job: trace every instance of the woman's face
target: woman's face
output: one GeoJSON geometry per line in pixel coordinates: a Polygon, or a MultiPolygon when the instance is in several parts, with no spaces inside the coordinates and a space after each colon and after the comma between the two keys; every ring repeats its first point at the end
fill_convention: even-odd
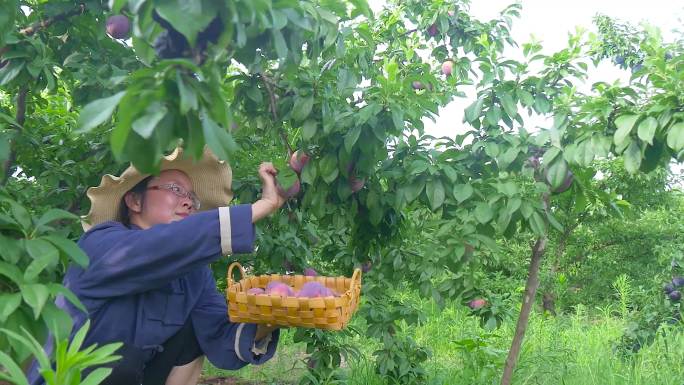
{"type": "Polygon", "coordinates": [[[128,194],[125,199],[129,209],[130,222],[144,229],[151,227],[157,224],[166,224],[183,219],[196,211],[191,197],[185,193],[193,191],[190,178],[183,172],[179,170],[164,170],[158,176],[151,179],[148,183],[143,204],[139,196],[128,194]]]}

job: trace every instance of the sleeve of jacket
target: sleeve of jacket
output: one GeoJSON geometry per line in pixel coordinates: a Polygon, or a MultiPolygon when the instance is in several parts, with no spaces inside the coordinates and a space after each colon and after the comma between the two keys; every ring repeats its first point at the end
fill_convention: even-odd
{"type": "MultiPolygon", "coordinates": [[[[276,330],[272,333],[263,354],[256,354],[260,349],[255,346],[256,324],[236,323],[231,323],[228,318],[228,312],[225,298],[216,289],[216,284],[209,267],[206,271],[205,287],[200,301],[191,312],[192,321],[198,341],[204,353],[211,363],[219,368],[230,370],[236,370],[248,364],[263,364],[275,355],[280,331],[276,330]]],[[[264,340],[269,339],[268,335],[264,340]]]]}
{"type": "Polygon", "coordinates": [[[177,277],[181,276],[198,267],[209,264],[225,254],[252,252],[255,234],[252,222],[251,205],[238,205],[197,213],[177,222],[155,225],[148,229],[130,229],[117,222],[106,222],[95,227],[82,236],[78,244],[90,258],[90,265],[84,270],[78,269],[71,283],[77,294],[95,298],[109,297],[132,294],[160,287],[177,277]]]}

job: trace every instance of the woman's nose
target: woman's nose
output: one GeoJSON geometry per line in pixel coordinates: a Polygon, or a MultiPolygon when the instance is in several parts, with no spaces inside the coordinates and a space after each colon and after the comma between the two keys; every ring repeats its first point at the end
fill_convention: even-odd
{"type": "Polygon", "coordinates": [[[181,198],[181,206],[190,210],[194,209],[192,201],[189,197],[184,197],[186,198],[181,198]]]}

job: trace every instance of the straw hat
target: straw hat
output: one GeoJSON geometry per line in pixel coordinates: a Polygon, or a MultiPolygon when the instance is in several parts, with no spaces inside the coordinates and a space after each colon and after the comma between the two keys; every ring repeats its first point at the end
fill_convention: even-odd
{"type": "MultiPolygon", "coordinates": [[[[227,205],[232,199],[233,195],[231,187],[232,171],[226,162],[219,159],[206,147],[201,160],[194,160],[189,156],[184,156],[182,148],[178,147],[170,155],[163,157],[159,171],[177,169],[187,174],[191,180],[193,188],[201,203],[201,210],[207,210],[227,205]]],[[[90,212],[82,218],[82,226],[85,231],[98,224],[111,220],[120,221],[119,212],[120,202],[124,195],[138,183],[150,175],[141,173],[131,165],[119,177],[107,174],[102,177],[100,186],[88,188],[87,195],[91,202],[90,212]]]]}

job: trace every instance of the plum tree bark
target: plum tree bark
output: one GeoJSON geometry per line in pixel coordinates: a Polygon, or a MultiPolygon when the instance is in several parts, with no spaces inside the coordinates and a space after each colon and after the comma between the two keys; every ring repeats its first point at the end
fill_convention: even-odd
{"type": "Polygon", "coordinates": [[[545,249],[547,241],[547,237],[539,237],[532,248],[532,253],[531,258],[521,311],[517,322],[515,334],[506,361],[501,381],[501,385],[510,385],[512,379],[512,375],[518,359],[521,347],[528,324],[529,318],[539,282],[539,271],[541,262],[545,249]]]}

